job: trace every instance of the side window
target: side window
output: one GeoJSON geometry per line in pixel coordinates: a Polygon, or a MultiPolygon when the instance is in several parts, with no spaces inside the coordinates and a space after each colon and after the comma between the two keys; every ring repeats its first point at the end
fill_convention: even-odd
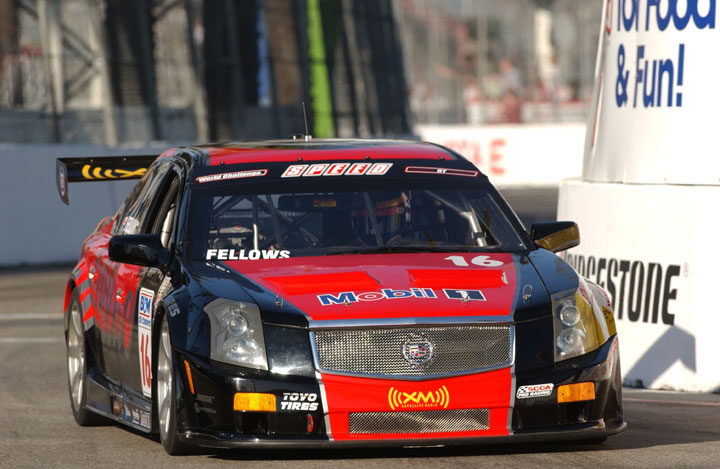
{"type": "Polygon", "coordinates": [[[156,172],[157,167],[151,167],[133,188],[131,192],[118,209],[116,216],[116,221],[112,230],[112,234],[128,234],[124,232],[127,221],[125,217],[129,210],[137,205],[146,185],[156,172]]]}
{"type": "Polygon", "coordinates": [[[156,206],[152,211],[152,216],[148,222],[148,227],[147,232],[161,235],[161,241],[164,247],[169,247],[173,230],[174,218],[178,200],[180,181],[179,175],[174,171],[169,171],[169,174],[164,183],[160,191],[156,206]]]}
{"type": "Polygon", "coordinates": [[[164,162],[151,168],[146,182],[141,190],[140,196],[132,200],[128,198],[126,210],[124,212],[120,226],[120,234],[136,234],[143,233],[147,228],[147,219],[156,200],[158,195],[158,190],[162,185],[168,169],[168,163],[164,162]]]}

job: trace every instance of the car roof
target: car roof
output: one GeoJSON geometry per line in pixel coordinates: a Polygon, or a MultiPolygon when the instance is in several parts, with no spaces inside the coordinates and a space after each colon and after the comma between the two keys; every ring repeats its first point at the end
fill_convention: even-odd
{"type": "Polygon", "coordinates": [[[234,142],[196,146],[204,156],[199,163],[203,166],[216,166],[248,163],[277,162],[353,160],[393,160],[397,159],[424,160],[467,161],[453,151],[439,145],[424,142],[403,140],[357,139],[312,139],[308,140],[296,139],[249,142],[234,142]]]}

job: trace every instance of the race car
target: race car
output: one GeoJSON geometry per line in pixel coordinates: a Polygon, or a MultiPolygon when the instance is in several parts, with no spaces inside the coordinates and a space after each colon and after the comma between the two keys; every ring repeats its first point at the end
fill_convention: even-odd
{"type": "Polygon", "coordinates": [[[580,243],[575,222],[535,223],[528,232],[488,178],[462,156],[442,146],[412,141],[315,139],[298,139],[173,148],[157,156],[57,159],[57,183],[62,200],[69,202],[68,182],[141,178],[114,216],[103,219],[83,244],[81,255],[67,282],[64,309],[69,394],[74,418],[83,427],[109,418],[144,432],[157,432],[168,454],[182,454],[191,448],[395,446],[418,446],[585,439],[599,441],[624,430],[619,352],[611,302],[603,288],[581,277],[556,253],[580,243]]]}

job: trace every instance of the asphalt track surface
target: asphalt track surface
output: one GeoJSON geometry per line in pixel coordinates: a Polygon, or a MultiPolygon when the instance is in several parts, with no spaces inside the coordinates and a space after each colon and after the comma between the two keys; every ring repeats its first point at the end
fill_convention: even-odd
{"type": "MultiPolygon", "coordinates": [[[[600,444],[560,443],[412,449],[312,450],[252,450],[209,452],[180,457],[167,457],[158,440],[114,423],[94,428],[79,427],[73,419],[68,397],[61,309],[65,284],[70,266],[57,268],[0,270],[0,467],[104,467],[127,468],[165,467],[214,467],[218,466],[278,468],[359,467],[484,467],[720,467],[720,395],[624,389],[624,407],[628,430],[600,444]]],[[[548,210],[549,218],[544,214],[520,217],[527,223],[554,218],[554,212],[548,210]]],[[[512,204],[513,195],[505,194],[512,204]]]]}

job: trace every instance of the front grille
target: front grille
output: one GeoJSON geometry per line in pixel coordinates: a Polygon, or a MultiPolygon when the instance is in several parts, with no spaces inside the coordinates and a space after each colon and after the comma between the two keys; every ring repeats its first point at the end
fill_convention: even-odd
{"type": "Polygon", "coordinates": [[[483,326],[434,326],[375,329],[353,329],[319,330],[314,332],[317,364],[323,371],[348,374],[402,377],[417,377],[454,374],[506,366],[511,363],[512,355],[511,327],[498,325],[483,326]],[[417,344],[423,344],[425,349],[422,358],[407,357],[409,345],[416,344],[415,351],[419,348],[417,344]]]}
{"type": "Polygon", "coordinates": [[[351,434],[396,433],[434,433],[485,430],[489,429],[489,409],[458,409],[453,410],[418,411],[412,412],[366,412],[349,414],[349,429],[351,434]]]}

